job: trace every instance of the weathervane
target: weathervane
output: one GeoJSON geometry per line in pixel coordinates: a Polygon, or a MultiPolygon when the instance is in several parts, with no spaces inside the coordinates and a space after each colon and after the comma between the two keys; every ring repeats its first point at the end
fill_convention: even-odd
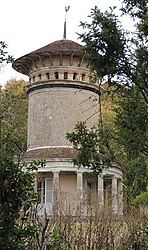
{"type": "Polygon", "coordinates": [[[65,13],[66,11],[65,16],[64,29],[64,31],[63,38],[66,39],[66,25],[67,13],[70,8],[70,6],[66,6],[68,7],[65,7],[65,13]]]}

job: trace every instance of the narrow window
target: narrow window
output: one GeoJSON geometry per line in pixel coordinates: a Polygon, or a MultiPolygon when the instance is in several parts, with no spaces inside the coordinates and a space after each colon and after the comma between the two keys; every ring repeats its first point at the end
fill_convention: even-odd
{"type": "Polygon", "coordinates": [[[46,189],[45,196],[45,202],[48,202],[46,203],[51,202],[52,202],[52,198],[53,186],[52,179],[51,178],[47,178],[46,180],[45,178],[45,191],[46,189]]]}
{"type": "Polygon", "coordinates": [[[33,82],[35,82],[35,76],[33,76],[33,82]]]}
{"type": "Polygon", "coordinates": [[[77,73],[73,73],[73,80],[77,80],[77,73]]]}
{"type": "Polygon", "coordinates": [[[40,180],[37,184],[37,191],[40,204],[41,202],[42,204],[42,197],[41,199],[42,195],[42,182],[40,180]]]}
{"type": "Polygon", "coordinates": [[[43,79],[42,78],[41,74],[38,75],[39,80],[43,79]]]}
{"type": "Polygon", "coordinates": [[[82,81],[85,81],[85,74],[82,74],[82,81]]]}
{"type": "Polygon", "coordinates": [[[42,181],[39,181],[37,184],[37,191],[39,199],[39,201],[42,205],[44,203],[52,202],[52,198],[53,188],[52,178],[46,178],[42,181]]]}
{"type": "Polygon", "coordinates": [[[64,79],[68,79],[68,73],[66,72],[64,72],[64,79]]]}
{"type": "Polygon", "coordinates": [[[53,74],[55,75],[55,79],[59,79],[59,74],[60,73],[56,72],[53,74]]]}
{"type": "Polygon", "coordinates": [[[48,73],[46,73],[46,78],[49,79],[50,79],[50,74],[48,73]]]}

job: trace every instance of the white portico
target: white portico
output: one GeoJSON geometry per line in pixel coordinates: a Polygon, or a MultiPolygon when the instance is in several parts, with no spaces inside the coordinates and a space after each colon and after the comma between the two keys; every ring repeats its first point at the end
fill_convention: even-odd
{"type": "Polygon", "coordinates": [[[53,161],[48,162],[45,167],[38,170],[37,177],[38,183],[37,188],[38,192],[42,193],[41,197],[45,197],[44,200],[41,200],[42,214],[45,207],[48,214],[53,214],[57,209],[59,213],[66,214],[72,213],[73,215],[77,215],[78,205],[83,215],[87,215],[90,207],[94,213],[111,212],[115,215],[123,215],[123,202],[122,179],[122,173],[120,169],[114,168],[108,169],[104,169],[102,173],[98,175],[94,176],[86,175],[92,171],[82,168],[77,168],[72,165],[71,162],[66,159],[61,161],[57,159],[53,159],[53,161]]]}

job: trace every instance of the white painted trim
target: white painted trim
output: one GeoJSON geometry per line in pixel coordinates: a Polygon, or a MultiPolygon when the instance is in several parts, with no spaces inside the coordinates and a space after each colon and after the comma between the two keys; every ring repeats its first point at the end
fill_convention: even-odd
{"type": "Polygon", "coordinates": [[[42,147],[37,147],[29,149],[26,151],[28,152],[32,150],[40,149],[53,148],[73,148],[73,146],[40,146],[42,147]]]}
{"type": "MultiPolygon", "coordinates": [[[[65,172],[73,172],[77,173],[78,172],[83,174],[85,172],[92,173],[92,170],[85,168],[79,168],[77,167],[72,165],[72,162],[71,164],[67,163],[69,164],[63,164],[63,162],[59,163],[55,165],[54,164],[48,165],[47,164],[44,168],[40,168],[36,171],[39,172],[58,172],[56,171],[62,172],[60,171],[65,172]]],[[[107,172],[103,170],[102,173],[103,179],[106,175],[110,176],[115,177],[122,180],[122,173],[115,169],[108,169],[108,171],[107,172]]]]}

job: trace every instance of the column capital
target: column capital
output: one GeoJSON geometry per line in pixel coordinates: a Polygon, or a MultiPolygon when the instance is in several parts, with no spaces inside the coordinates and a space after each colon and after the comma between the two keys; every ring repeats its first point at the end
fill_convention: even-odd
{"type": "Polygon", "coordinates": [[[54,174],[58,173],[56,174],[60,173],[60,170],[53,170],[52,173],[54,174]]]}
{"type": "Polygon", "coordinates": [[[118,178],[115,174],[114,176],[113,174],[112,179],[118,179],[118,178]]]}
{"type": "Polygon", "coordinates": [[[80,170],[78,170],[77,169],[76,174],[84,174],[84,171],[80,170]]]}
{"type": "Polygon", "coordinates": [[[105,175],[103,173],[99,173],[98,175],[98,179],[100,177],[102,179],[103,179],[105,175]]]}

